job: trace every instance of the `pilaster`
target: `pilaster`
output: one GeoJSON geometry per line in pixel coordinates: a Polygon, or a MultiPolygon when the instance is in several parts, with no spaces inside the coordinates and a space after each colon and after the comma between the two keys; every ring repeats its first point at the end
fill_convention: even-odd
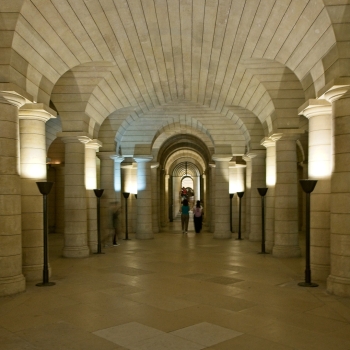
{"type": "Polygon", "coordinates": [[[231,238],[232,234],[230,230],[230,210],[229,187],[229,163],[232,157],[231,155],[218,155],[214,154],[212,158],[215,162],[216,167],[215,168],[215,223],[214,238],[219,239],[227,239],[231,238]]]}
{"type": "Polygon", "coordinates": [[[58,135],[65,144],[65,219],[64,242],[63,257],[78,258],[87,257],[89,253],[87,234],[87,204],[85,182],[85,145],[87,137],[83,135],[77,135],[77,133],[63,133],[58,135]]]}
{"type": "Polygon", "coordinates": [[[158,174],[159,162],[152,162],[151,165],[151,169],[152,201],[152,221],[153,233],[159,233],[160,228],[159,227],[159,212],[160,208],[159,197],[158,174]]]}
{"type": "Polygon", "coordinates": [[[151,170],[149,162],[154,158],[151,156],[134,156],[134,158],[137,163],[137,220],[136,239],[150,239],[154,238],[153,234],[152,219],[152,193],[151,170]]]}
{"type": "Polygon", "coordinates": [[[299,245],[298,208],[298,183],[297,164],[296,141],[304,131],[297,129],[282,129],[279,134],[275,134],[270,137],[276,140],[276,174],[275,201],[275,240],[273,250],[273,255],[277,257],[297,257],[301,255],[301,250],[299,245]]]}

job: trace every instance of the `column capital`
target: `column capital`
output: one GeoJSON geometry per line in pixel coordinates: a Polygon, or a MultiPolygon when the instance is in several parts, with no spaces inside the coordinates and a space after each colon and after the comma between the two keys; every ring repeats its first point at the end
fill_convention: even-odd
{"type": "Polygon", "coordinates": [[[274,147],[276,144],[276,140],[271,137],[266,137],[262,139],[260,144],[266,148],[274,147]]]}
{"type": "Polygon", "coordinates": [[[13,91],[0,91],[0,103],[3,103],[12,105],[18,108],[19,108],[27,102],[26,98],[13,91]]]}
{"type": "Polygon", "coordinates": [[[114,155],[109,155],[109,158],[113,160],[114,160],[115,163],[119,163],[123,162],[125,158],[117,154],[112,154],[114,155]]]}
{"type": "Polygon", "coordinates": [[[149,155],[134,155],[133,158],[137,163],[146,162],[150,162],[153,158],[153,156],[149,155]]]}
{"type": "Polygon", "coordinates": [[[42,103],[27,103],[20,107],[19,112],[19,119],[40,120],[46,123],[49,119],[54,118],[56,118],[57,114],[57,112],[53,110],[44,104],[42,103]]]}
{"type": "Polygon", "coordinates": [[[348,77],[345,77],[341,78],[336,78],[332,80],[322,88],[322,89],[318,91],[317,96],[317,97],[321,99],[325,99],[330,102],[332,103],[339,99],[350,90],[350,78],[348,77]]]}
{"type": "Polygon", "coordinates": [[[298,115],[302,115],[309,119],[316,116],[327,115],[331,115],[332,113],[332,104],[328,101],[325,99],[310,99],[304,103],[298,110],[298,115]]]}
{"type": "Polygon", "coordinates": [[[243,160],[247,162],[247,161],[250,162],[253,158],[257,156],[258,155],[250,152],[245,154],[242,157],[243,160]]]}
{"type": "Polygon", "coordinates": [[[222,154],[214,154],[212,157],[213,161],[218,162],[227,162],[231,161],[232,157],[232,155],[222,154]]]}
{"type": "Polygon", "coordinates": [[[64,143],[70,143],[79,142],[86,143],[90,141],[92,139],[88,137],[86,133],[78,132],[59,132],[58,134],[57,132],[57,137],[61,138],[64,143]]]}
{"type": "Polygon", "coordinates": [[[96,139],[95,139],[88,141],[85,145],[86,148],[91,149],[95,149],[93,150],[98,151],[99,148],[102,147],[102,142],[96,139]]]}

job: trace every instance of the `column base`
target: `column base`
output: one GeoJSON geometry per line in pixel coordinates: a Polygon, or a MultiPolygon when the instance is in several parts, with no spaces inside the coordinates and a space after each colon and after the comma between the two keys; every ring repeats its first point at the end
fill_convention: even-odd
{"type": "MultiPolygon", "coordinates": [[[[44,269],[43,265],[32,265],[30,266],[23,266],[22,269],[23,274],[25,277],[26,281],[32,282],[33,281],[41,281],[43,278],[43,269],[44,269]]],[[[51,276],[51,268],[52,267],[48,266],[49,272],[49,276],[51,276]]]]}
{"type": "Polygon", "coordinates": [[[69,258],[81,258],[88,257],[90,252],[88,247],[86,246],[84,247],[65,247],[63,250],[63,256],[69,258]]]}
{"type": "MultiPolygon", "coordinates": [[[[91,253],[96,253],[98,250],[98,243],[96,242],[89,242],[89,249],[91,253]]],[[[104,245],[101,242],[102,246],[104,245]]]]}
{"type": "Polygon", "coordinates": [[[272,241],[265,241],[265,250],[270,253],[272,253],[274,245],[274,242],[272,241]]]}
{"type": "Polygon", "coordinates": [[[350,280],[349,278],[345,278],[339,277],[332,275],[330,275],[327,279],[327,291],[332,294],[343,297],[350,297],[350,280]]]}
{"type": "Polygon", "coordinates": [[[0,297],[5,296],[7,296],[15,294],[22,292],[24,292],[26,288],[26,284],[24,276],[22,274],[17,276],[6,278],[0,278],[0,297]]]}
{"type": "Polygon", "coordinates": [[[224,231],[219,232],[215,231],[217,232],[214,232],[213,237],[215,239],[231,239],[232,237],[232,233],[229,231],[222,232],[224,231]]]}
{"type": "Polygon", "coordinates": [[[274,257],[281,258],[285,258],[300,257],[301,255],[301,250],[299,246],[277,246],[275,245],[272,250],[272,253],[274,257]]]}
{"type": "Polygon", "coordinates": [[[328,277],[330,274],[330,266],[328,265],[319,265],[311,264],[310,269],[311,267],[312,278],[313,280],[322,281],[326,281],[328,277]]]}
{"type": "Polygon", "coordinates": [[[153,231],[152,233],[137,233],[136,231],[135,237],[136,239],[145,240],[154,239],[153,231]]]}

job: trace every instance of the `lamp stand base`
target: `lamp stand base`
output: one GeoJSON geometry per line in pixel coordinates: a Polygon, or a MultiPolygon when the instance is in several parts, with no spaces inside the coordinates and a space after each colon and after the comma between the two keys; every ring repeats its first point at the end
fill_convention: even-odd
{"type": "Polygon", "coordinates": [[[38,283],[35,285],[39,287],[52,286],[56,284],[57,283],[51,282],[44,282],[46,283],[42,282],[44,283],[38,283]]]}
{"type": "Polygon", "coordinates": [[[318,287],[318,284],[310,282],[301,282],[297,284],[299,285],[297,286],[308,287],[318,287]]]}

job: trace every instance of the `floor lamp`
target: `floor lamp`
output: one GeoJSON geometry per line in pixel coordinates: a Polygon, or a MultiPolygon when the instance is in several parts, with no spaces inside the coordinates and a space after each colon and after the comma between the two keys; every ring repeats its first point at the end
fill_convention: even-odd
{"type": "Polygon", "coordinates": [[[265,250],[265,203],[264,199],[266,194],[268,190],[268,188],[259,188],[257,189],[261,197],[262,215],[262,237],[261,250],[260,254],[268,254],[265,250]]]}
{"type": "Polygon", "coordinates": [[[40,192],[43,196],[43,249],[44,254],[43,275],[43,282],[35,285],[38,286],[52,286],[56,284],[53,282],[49,282],[49,278],[48,257],[48,227],[47,204],[47,196],[50,192],[54,182],[36,182],[38,188],[40,192]]]}
{"type": "Polygon", "coordinates": [[[304,179],[299,181],[303,190],[306,194],[306,250],[306,259],[305,278],[305,282],[298,283],[299,286],[306,287],[316,287],[319,285],[311,282],[311,278],[310,257],[310,195],[316,186],[317,180],[312,180],[304,179]]]}
{"type": "Polygon", "coordinates": [[[128,233],[128,213],[127,200],[129,197],[130,193],[126,192],[123,192],[123,195],[125,199],[125,236],[124,240],[129,240],[128,233]]]}
{"type": "Polygon", "coordinates": [[[237,192],[237,194],[239,198],[239,221],[238,238],[236,239],[241,240],[242,240],[241,235],[241,200],[244,194],[244,192],[237,192]]]}
{"type": "Polygon", "coordinates": [[[100,199],[104,191],[104,189],[94,189],[95,196],[97,197],[97,221],[98,245],[98,249],[96,253],[94,254],[103,254],[101,248],[101,241],[100,222],[100,199]]]}

